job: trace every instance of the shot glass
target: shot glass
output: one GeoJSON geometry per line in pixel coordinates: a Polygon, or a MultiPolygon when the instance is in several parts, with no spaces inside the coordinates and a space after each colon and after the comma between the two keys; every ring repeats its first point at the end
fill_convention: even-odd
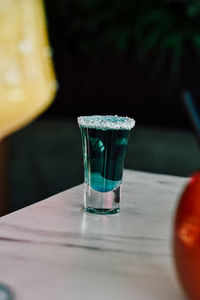
{"type": "Polygon", "coordinates": [[[134,119],[125,117],[102,115],[96,115],[92,116],[84,116],[78,117],[78,122],[81,132],[83,153],[84,169],[84,207],[85,211],[90,213],[107,215],[112,214],[119,213],[120,209],[121,188],[124,165],[124,160],[126,152],[130,130],[134,127],[135,123],[134,119]]]}

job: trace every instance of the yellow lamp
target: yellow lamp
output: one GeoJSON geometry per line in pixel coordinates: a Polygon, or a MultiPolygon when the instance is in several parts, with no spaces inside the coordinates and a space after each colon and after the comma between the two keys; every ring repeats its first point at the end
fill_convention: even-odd
{"type": "Polygon", "coordinates": [[[33,119],[45,109],[50,104],[54,97],[57,86],[53,69],[51,57],[51,52],[48,41],[43,2],[42,0],[0,0],[0,140],[4,137],[15,131],[26,124],[33,119]]]}

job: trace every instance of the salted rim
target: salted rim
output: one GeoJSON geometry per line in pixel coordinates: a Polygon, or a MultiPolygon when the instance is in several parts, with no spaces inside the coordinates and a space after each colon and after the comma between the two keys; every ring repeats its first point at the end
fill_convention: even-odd
{"type": "Polygon", "coordinates": [[[77,118],[79,126],[88,128],[105,129],[120,130],[118,129],[128,130],[132,129],[135,125],[135,120],[132,118],[119,116],[117,115],[94,115],[90,116],[81,116],[77,118]]]}

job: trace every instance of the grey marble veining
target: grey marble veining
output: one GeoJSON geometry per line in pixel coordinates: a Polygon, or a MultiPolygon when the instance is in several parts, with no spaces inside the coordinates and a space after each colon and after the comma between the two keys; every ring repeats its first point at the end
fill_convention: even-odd
{"type": "Polygon", "coordinates": [[[173,266],[173,254],[171,250],[171,236],[174,212],[181,192],[188,179],[174,176],[162,175],[125,170],[123,181],[121,209],[120,214],[108,216],[93,215],[84,213],[83,208],[83,185],[76,187],[6,216],[0,219],[0,263],[1,267],[0,282],[6,284],[13,292],[16,300],[49,299],[68,299],[72,300],[91,299],[99,300],[128,299],[143,300],[160,299],[167,300],[172,299],[179,300],[184,299],[182,291],[178,284],[173,266]]]}

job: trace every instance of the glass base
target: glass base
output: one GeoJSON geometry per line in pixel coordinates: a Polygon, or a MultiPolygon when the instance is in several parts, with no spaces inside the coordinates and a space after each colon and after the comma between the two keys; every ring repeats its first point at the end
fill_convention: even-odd
{"type": "Polygon", "coordinates": [[[84,203],[85,211],[90,213],[104,215],[109,215],[119,213],[120,209],[120,203],[121,187],[120,185],[113,190],[108,192],[102,192],[96,191],[90,187],[87,183],[84,183],[84,203]]]}
{"type": "Polygon", "coordinates": [[[86,207],[85,210],[85,212],[96,214],[105,215],[110,215],[115,214],[120,212],[120,208],[112,209],[97,209],[89,207],[86,207]]]}

